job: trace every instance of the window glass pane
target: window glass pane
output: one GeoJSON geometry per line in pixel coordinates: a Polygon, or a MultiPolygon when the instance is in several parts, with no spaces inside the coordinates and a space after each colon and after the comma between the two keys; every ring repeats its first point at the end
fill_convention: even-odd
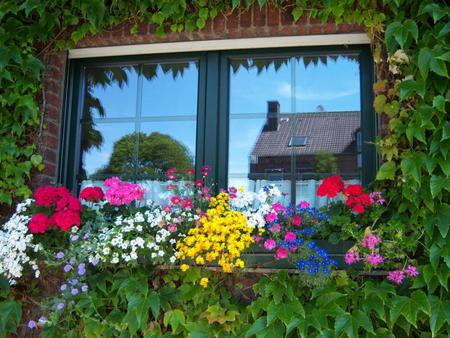
{"type": "Polygon", "coordinates": [[[194,167],[195,160],[196,128],[196,120],[190,121],[179,121],[147,122],[142,124],[139,140],[139,155],[138,159],[139,167],[139,173],[137,179],[161,179],[164,177],[163,173],[170,168],[177,168],[178,172],[183,172],[187,169],[194,167]]]}
{"type": "Polygon", "coordinates": [[[319,199],[316,195],[317,187],[323,178],[332,175],[341,175],[347,183],[361,182],[361,148],[360,113],[360,93],[359,60],[353,55],[317,55],[292,57],[288,59],[268,59],[234,60],[230,62],[230,117],[229,170],[228,179],[229,185],[243,184],[249,190],[256,191],[266,184],[275,183],[289,196],[288,201],[297,203],[304,200],[317,207],[326,203],[326,199],[319,199]],[[265,67],[257,67],[262,63],[265,67]]]}
{"type": "Polygon", "coordinates": [[[165,178],[164,173],[168,168],[175,167],[181,171],[194,167],[195,160],[196,140],[198,71],[197,62],[178,62],[180,63],[110,67],[93,67],[86,69],[82,126],[80,167],[78,176],[81,189],[89,184],[102,185],[104,179],[114,176],[130,181],[138,181],[148,189],[146,197],[159,201],[165,178]]]}
{"type": "Polygon", "coordinates": [[[86,69],[86,83],[84,101],[84,117],[99,118],[134,117],[136,113],[136,103],[138,70],[138,66],[134,65],[128,66],[104,67],[94,67],[86,69]]]}
{"type": "Polygon", "coordinates": [[[230,61],[230,119],[228,175],[228,185],[238,187],[243,186],[246,190],[255,192],[264,186],[270,184],[276,185],[286,195],[281,200],[286,203],[290,202],[291,178],[289,156],[286,163],[281,162],[277,149],[273,149],[274,144],[260,141],[261,137],[265,138],[273,128],[281,109],[285,112],[291,112],[291,99],[290,94],[285,92],[285,83],[290,84],[291,74],[291,61],[285,57],[278,59],[256,59],[236,60],[230,61]]]}
{"type": "Polygon", "coordinates": [[[81,180],[103,180],[108,177],[119,176],[123,179],[133,179],[133,158],[136,144],[135,123],[109,123],[111,124],[87,125],[83,125],[83,141],[85,141],[85,146],[83,146],[82,165],[79,175],[81,180]],[[90,138],[95,139],[95,145],[89,141],[90,138]]]}
{"type": "Polygon", "coordinates": [[[190,115],[196,115],[197,109],[198,70],[196,62],[188,62],[184,63],[156,64],[143,66],[143,77],[142,116],[167,116],[190,115]]]}

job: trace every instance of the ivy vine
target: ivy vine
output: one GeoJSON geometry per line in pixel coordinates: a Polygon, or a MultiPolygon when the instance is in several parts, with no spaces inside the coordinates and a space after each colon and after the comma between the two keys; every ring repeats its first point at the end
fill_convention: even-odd
{"type": "MultiPolygon", "coordinates": [[[[377,182],[389,191],[391,217],[402,222],[411,235],[418,239],[415,248],[422,258],[421,274],[413,288],[427,290],[426,308],[432,335],[448,330],[450,307],[448,293],[448,280],[450,273],[449,225],[450,221],[450,122],[448,116],[450,96],[449,82],[450,40],[450,11],[447,1],[417,0],[293,0],[289,1],[247,0],[243,1],[193,0],[137,0],[133,1],[119,0],[108,1],[98,0],[50,1],[31,0],[21,1],[5,0],[0,3],[0,205],[6,206],[30,195],[30,179],[35,170],[43,170],[44,164],[36,142],[42,129],[43,113],[41,95],[44,66],[42,59],[46,53],[73,48],[81,39],[126,22],[131,23],[131,32],[137,32],[140,23],[156,24],[156,34],[162,35],[169,30],[176,32],[200,30],[205,27],[206,22],[219,14],[245,10],[252,6],[263,6],[268,3],[290,13],[296,23],[303,16],[339,23],[344,22],[363,25],[369,34],[376,66],[377,81],[374,86],[375,97],[374,108],[387,123],[387,131],[376,143],[383,160],[377,176],[377,182]]],[[[390,319],[416,326],[416,320],[405,310],[390,319]]],[[[405,302],[413,298],[398,298],[398,302],[405,302]]]]}

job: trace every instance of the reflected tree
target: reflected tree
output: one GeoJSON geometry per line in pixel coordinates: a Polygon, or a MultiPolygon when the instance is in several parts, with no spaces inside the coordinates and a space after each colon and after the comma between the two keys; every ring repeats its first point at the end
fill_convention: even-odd
{"type": "Polygon", "coordinates": [[[189,152],[188,148],[181,143],[170,136],[158,132],[154,132],[150,134],[140,133],[134,133],[126,135],[114,143],[113,151],[107,165],[92,175],[89,179],[96,179],[100,180],[113,176],[119,176],[125,179],[131,180],[142,179],[157,179],[162,178],[163,173],[169,168],[176,167],[180,172],[185,170],[194,166],[193,159],[189,152]]]}

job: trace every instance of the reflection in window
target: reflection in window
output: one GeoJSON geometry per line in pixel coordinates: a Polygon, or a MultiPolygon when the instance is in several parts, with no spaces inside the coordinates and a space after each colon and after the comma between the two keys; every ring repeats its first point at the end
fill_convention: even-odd
{"type": "Polygon", "coordinates": [[[230,64],[230,127],[228,185],[233,186],[243,185],[248,190],[256,191],[264,185],[271,184],[277,185],[288,197],[284,202],[288,203],[306,200],[314,206],[319,206],[327,202],[318,198],[315,193],[321,179],[331,175],[339,174],[348,182],[359,182],[361,178],[361,135],[359,61],[354,55],[317,55],[275,59],[256,59],[232,60],[230,64]]]}
{"type": "Polygon", "coordinates": [[[112,176],[118,176],[123,180],[138,181],[148,189],[146,197],[158,200],[159,194],[163,189],[164,171],[173,167],[183,170],[193,167],[195,162],[198,71],[196,62],[166,64],[136,65],[112,67],[92,67],[85,70],[85,87],[81,138],[82,152],[79,174],[79,182],[82,188],[87,185],[101,185],[103,180],[112,176]]]}

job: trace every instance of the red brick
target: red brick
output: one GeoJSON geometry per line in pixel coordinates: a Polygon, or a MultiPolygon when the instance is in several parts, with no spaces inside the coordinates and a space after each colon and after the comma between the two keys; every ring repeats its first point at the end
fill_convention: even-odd
{"type": "Polygon", "coordinates": [[[57,156],[56,152],[57,150],[58,149],[51,150],[53,149],[45,148],[41,150],[40,149],[40,154],[41,154],[44,160],[44,162],[55,164],[56,164],[57,156]]]}
{"type": "Polygon", "coordinates": [[[50,149],[55,149],[55,151],[58,147],[59,142],[58,141],[57,135],[53,135],[45,134],[42,138],[42,145],[50,149]]]}
{"type": "Polygon", "coordinates": [[[220,34],[224,32],[225,28],[225,20],[226,20],[223,14],[219,13],[213,20],[213,29],[214,33],[220,34]]]}
{"type": "Polygon", "coordinates": [[[321,34],[322,32],[323,25],[322,25],[315,24],[311,26],[310,30],[310,34],[321,34]]]}
{"type": "Polygon", "coordinates": [[[143,35],[144,35],[148,34],[148,26],[149,26],[147,22],[143,22],[138,24],[138,34],[143,35]]]}
{"type": "Polygon", "coordinates": [[[352,28],[350,24],[343,23],[338,26],[338,30],[336,30],[340,33],[347,33],[351,32],[352,28]]]}
{"type": "Polygon", "coordinates": [[[41,172],[45,175],[47,175],[51,177],[55,177],[56,172],[56,168],[55,164],[49,163],[45,163],[45,167],[43,171],[41,172]]]}
{"type": "Polygon", "coordinates": [[[292,26],[294,27],[293,30],[294,34],[302,35],[306,35],[310,34],[310,25],[300,24],[292,26]]]}
{"type": "Polygon", "coordinates": [[[230,15],[226,17],[226,28],[228,31],[233,30],[235,30],[239,28],[239,16],[237,12],[238,11],[233,11],[230,15]]]}
{"type": "Polygon", "coordinates": [[[324,33],[331,34],[336,33],[337,31],[337,27],[335,23],[327,23],[324,27],[324,33]]]}
{"type": "Polygon", "coordinates": [[[353,24],[352,29],[353,32],[365,32],[366,30],[364,26],[363,25],[353,24]]]}
{"type": "Polygon", "coordinates": [[[45,97],[46,104],[49,104],[55,107],[59,107],[61,104],[61,99],[59,95],[60,93],[61,95],[61,87],[57,87],[59,88],[56,90],[50,91],[47,86],[45,97]]]}
{"type": "Polygon", "coordinates": [[[248,9],[240,13],[240,26],[241,28],[244,27],[246,28],[251,27],[252,23],[252,13],[251,9],[248,9]]]}
{"type": "Polygon", "coordinates": [[[262,9],[258,4],[254,3],[256,4],[253,7],[253,26],[257,27],[266,26],[266,20],[267,16],[266,12],[267,10],[267,6],[263,6],[262,9]]]}
{"type": "Polygon", "coordinates": [[[267,9],[267,25],[270,26],[278,26],[280,21],[279,22],[280,13],[279,9],[272,6],[268,6],[267,9]]]}
{"type": "Polygon", "coordinates": [[[280,13],[281,19],[281,25],[284,26],[289,26],[293,24],[293,18],[290,10],[285,10],[287,11],[283,11],[280,13]]]}
{"type": "Polygon", "coordinates": [[[45,125],[45,129],[48,134],[52,135],[57,136],[59,132],[59,126],[53,122],[47,121],[46,121],[45,125]]]}

